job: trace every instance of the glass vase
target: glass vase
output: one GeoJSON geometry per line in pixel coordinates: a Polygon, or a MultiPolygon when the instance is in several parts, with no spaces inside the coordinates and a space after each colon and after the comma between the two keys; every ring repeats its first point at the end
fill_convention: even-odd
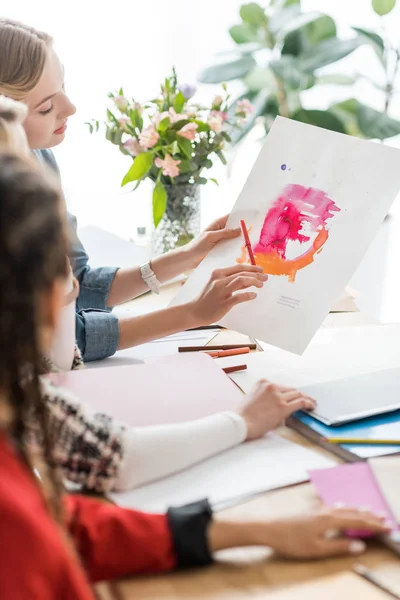
{"type": "Polygon", "coordinates": [[[162,219],[153,234],[152,249],[153,256],[159,255],[188,243],[200,233],[200,186],[193,184],[177,184],[175,185],[166,185],[167,199],[166,210],[162,219]]]}

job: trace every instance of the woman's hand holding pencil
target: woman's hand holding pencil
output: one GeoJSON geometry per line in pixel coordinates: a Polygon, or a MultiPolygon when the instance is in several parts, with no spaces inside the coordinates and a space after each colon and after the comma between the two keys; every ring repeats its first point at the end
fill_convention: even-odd
{"type": "Polygon", "coordinates": [[[211,277],[197,300],[189,304],[189,309],[195,326],[218,322],[223,317],[235,306],[241,303],[250,301],[257,297],[257,292],[244,291],[251,287],[262,288],[268,278],[263,272],[262,267],[247,265],[237,265],[233,267],[218,269],[213,272],[211,277]]]}

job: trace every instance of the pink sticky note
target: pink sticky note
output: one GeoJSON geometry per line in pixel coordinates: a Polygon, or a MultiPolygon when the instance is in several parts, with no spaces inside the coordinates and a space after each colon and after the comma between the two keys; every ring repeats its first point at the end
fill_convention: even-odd
{"type": "MultiPolygon", "coordinates": [[[[395,525],[396,521],[374,476],[367,462],[342,465],[337,467],[320,470],[315,470],[310,473],[310,479],[315,486],[322,500],[327,506],[332,507],[336,504],[341,503],[350,508],[359,508],[363,506],[368,506],[372,512],[381,513],[385,515],[386,519],[395,525]]],[[[348,531],[348,535],[352,537],[369,537],[371,533],[364,531],[348,531]]]]}
{"type": "Polygon", "coordinates": [[[105,413],[132,426],[143,426],[182,422],[200,418],[222,411],[236,410],[243,401],[243,394],[211,357],[198,352],[166,356],[148,364],[123,366],[108,368],[85,369],[50,375],[54,383],[67,389],[94,410],[105,413]]]}

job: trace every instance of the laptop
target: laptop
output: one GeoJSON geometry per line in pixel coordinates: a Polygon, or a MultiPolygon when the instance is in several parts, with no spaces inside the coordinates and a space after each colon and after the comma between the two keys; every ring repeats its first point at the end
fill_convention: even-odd
{"type": "Polygon", "coordinates": [[[347,378],[315,384],[300,389],[318,402],[315,410],[309,413],[314,418],[329,426],[337,426],[357,420],[377,415],[395,411],[400,409],[400,368],[385,370],[347,378]]]}

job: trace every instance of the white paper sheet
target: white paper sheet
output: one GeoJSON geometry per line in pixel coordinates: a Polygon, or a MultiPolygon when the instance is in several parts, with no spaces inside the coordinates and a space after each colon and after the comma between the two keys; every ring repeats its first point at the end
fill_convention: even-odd
{"type": "Polygon", "coordinates": [[[111,494],[112,500],[122,506],[154,512],[165,511],[168,507],[189,503],[207,497],[214,506],[236,499],[239,501],[249,496],[262,492],[306,481],[310,470],[331,467],[336,463],[319,454],[288,441],[274,434],[270,434],[261,440],[244,444],[203,462],[182,472],[132,491],[111,494]]]}
{"type": "MultiPolygon", "coordinates": [[[[321,329],[317,334],[303,356],[298,356],[262,343],[264,352],[253,354],[246,358],[247,370],[229,375],[244,393],[248,393],[259,379],[265,378],[280,384],[300,387],[322,382],[394,368],[400,367],[400,324],[376,326],[353,326],[341,328],[321,329]]],[[[239,360],[242,356],[230,357],[229,364],[241,364],[239,360]]],[[[223,367],[229,359],[218,359],[218,364],[223,367]]]]}
{"type": "MultiPolygon", "coordinates": [[[[351,277],[373,239],[400,187],[400,150],[278,117],[230,216],[228,226],[238,227],[240,219],[244,219],[250,231],[250,238],[256,260],[271,277],[254,302],[238,305],[220,322],[227,327],[242,332],[289,351],[299,354],[303,352],[351,277]]],[[[240,238],[221,243],[210,253],[193,274],[174,300],[174,304],[180,304],[191,300],[200,292],[214,269],[249,260],[240,238]]]]}

